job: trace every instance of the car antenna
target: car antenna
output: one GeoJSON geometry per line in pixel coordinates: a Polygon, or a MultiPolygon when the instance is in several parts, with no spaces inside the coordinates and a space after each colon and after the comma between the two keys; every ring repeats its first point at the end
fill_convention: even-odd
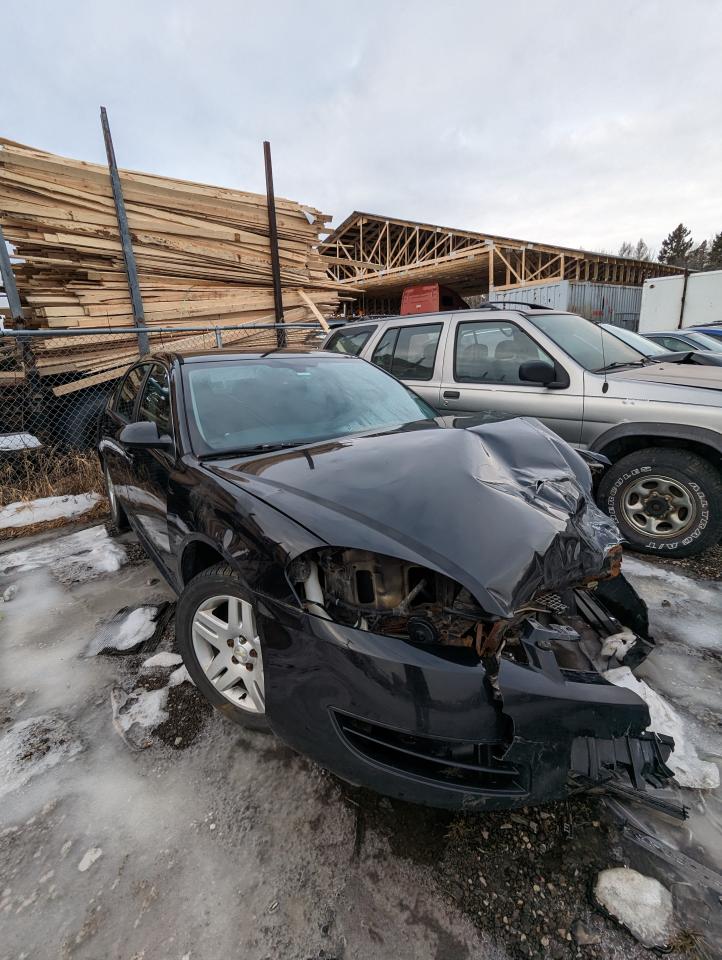
{"type": "Polygon", "coordinates": [[[607,377],[606,362],[604,338],[604,330],[600,324],[597,324],[600,332],[603,367],[604,381],[602,387],[602,393],[607,394],[609,387],[609,385],[607,377]]]}

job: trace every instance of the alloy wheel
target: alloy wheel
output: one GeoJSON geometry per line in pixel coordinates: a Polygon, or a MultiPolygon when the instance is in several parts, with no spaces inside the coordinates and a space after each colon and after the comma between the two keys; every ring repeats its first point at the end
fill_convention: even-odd
{"type": "Polygon", "coordinates": [[[249,602],[233,596],[219,595],[205,600],[198,606],[192,621],[191,631],[193,648],[199,664],[208,680],[222,696],[241,709],[257,715],[265,715],[265,695],[263,662],[260,641],[256,629],[253,607],[249,602]]]}
{"type": "Polygon", "coordinates": [[[696,517],[695,503],[691,492],[684,483],[667,477],[648,474],[634,482],[625,490],[622,500],[622,508],[627,522],[641,533],[658,537],[679,536],[692,526],[696,517]]]}

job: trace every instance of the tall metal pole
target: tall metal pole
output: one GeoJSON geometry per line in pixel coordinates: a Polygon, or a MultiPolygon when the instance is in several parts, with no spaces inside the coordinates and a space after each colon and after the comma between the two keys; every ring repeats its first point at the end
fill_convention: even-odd
{"type": "Polygon", "coordinates": [[[20,326],[24,326],[24,320],[14,274],[2,228],[0,226],[0,277],[2,278],[3,286],[9,305],[12,318],[16,325],[20,326]]]}
{"type": "MultiPolygon", "coordinates": [[[[138,278],[136,263],[130,235],[124,201],[108,119],[105,107],[101,106],[101,120],[107,156],[123,254],[129,288],[135,327],[146,327],[144,312],[138,278]]],[[[139,351],[142,356],[149,352],[148,334],[144,331],[139,331],[137,336],[139,351]]]]}
{"type": "MultiPolygon", "coordinates": [[[[275,315],[277,324],[283,324],[284,320],[277,229],[270,142],[263,141],[269,229],[269,236],[273,285],[275,315]]],[[[276,327],[277,345],[283,348],[287,343],[286,332],[281,326],[276,327]]]]}

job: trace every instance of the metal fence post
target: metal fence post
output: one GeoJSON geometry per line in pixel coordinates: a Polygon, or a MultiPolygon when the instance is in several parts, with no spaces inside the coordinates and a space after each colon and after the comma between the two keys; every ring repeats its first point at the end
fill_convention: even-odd
{"type": "Polygon", "coordinates": [[[0,225],[0,277],[2,278],[3,286],[9,305],[11,316],[16,325],[20,326],[24,326],[24,321],[23,314],[14,274],[2,228],[0,225]]]}
{"type": "MultiPolygon", "coordinates": [[[[145,319],[137,272],[137,268],[130,235],[122,190],[109,125],[106,108],[101,105],[101,119],[119,230],[130,294],[135,326],[145,328],[145,319]]],[[[145,330],[140,330],[137,336],[140,355],[149,353],[149,340],[145,330]]]]}
{"type": "Polygon", "coordinates": [[[216,347],[221,350],[223,346],[222,331],[220,327],[216,326],[215,329],[215,335],[216,347]]]}
{"type": "Polygon", "coordinates": [[[287,343],[286,333],[282,326],[284,322],[277,227],[270,142],[263,141],[269,229],[269,237],[276,323],[280,325],[276,327],[277,346],[285,347],[287,343]]]}

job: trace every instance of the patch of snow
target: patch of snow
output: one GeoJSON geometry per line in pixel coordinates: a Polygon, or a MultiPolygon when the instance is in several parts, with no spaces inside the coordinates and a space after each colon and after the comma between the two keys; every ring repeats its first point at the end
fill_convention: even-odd
{"type": "Polygon", "coordinates": [[[624,556],[623,573],[640,593],[648,605],[653,623],[653,633],[675,642],[681,642],[695,648],[722,652],[722,631],[718,628],[722,617],[722,583],[711,581],[701,581],[677,574],[658,565],[633,557],[624,556]]]}
{"type": "Polygon", "coordinates": [[[0,739],[0,797],[28,783],[31,779],[79,753],[83,748],[81,742],[73,735],[67,720],[47,714],[13,723],[0,739]]]}
{"type": "MultiPolygon", "coordinates": [[[[0,452],[8,452],[41,448],[42,444],[37,437],[29,433],[21,432],[17,433],[10,433],[0,434],[0,452]]],[[[0,319],[0,329],[1,327],[1,317],[0,319]]]]}
{"type": "Polygon", "coordinates": [[[154,728],[167,720],[168,714],[165,708],[167,701],[169,688],[166,686],[155,690],[149,690],[138,688],[129,693],[119,688],[114,688],[111,693],[111,703],[113,714],[113,724],[117,732],[129,746],[139,749],[151,745],[149,733],[154,728]]]}
{"type": "Polygon", "coordinates": [[[147,605],[129,611],[118,614],[100,626],[98,633],[91,641],[86,651],[86,656],[94,656],[105,650],[113,649],[120,651],[131,650],[150,639],[155,632],[158,607],[147,605]]]}
{"type": "Polygon", "coordinates": [[[142,666],[142,670],[158,668],[174,667],[182,664],[182,657],[178,654],[167,652],[159,652],[143,662],[142,666]]]}
{"type": "Polygon", "coordinates": [[[596,899],[603,908],[624,926],[647,948],[665,948],[672,937],[674,927],[672,897],[668,890],[654,878],[648,877],[632,869],[622,867],[601,871],[597,878],[594,891],[596,899]]]}
{"type": "Polygon", "coordinates": [[[168,683],[168,688],[177,686],[184,682],[193,682],[184,664],[177,669],[170,675],[168,683]]]}
{"type": "Polygon", "coordinates": [[[85,872],[102,856],[102,848],[97,847],[93,847],[88,849],[78,864],[78,870],[81,872],[85,872]]]}
{"type": "Polygon", "coordinates": [[[70,519],[81,515],[92,509],[101,499],[99,494],[91,492],[76,495],[56,496],[12,503],[0,509],[0,529],[16,528],[38,523],[52,521],[61,518],[70,519]]]}
{"type": "Polygon", "coordinates": [[[621,667],[605,671],[603,676],[616,685],[633,691],[647,704],[650,714],[650,729],[658,733],[665,734],[673,737],[675,745],[667,764],[674,771],[675,777],[680,786],[699,789],[716,789],[720,783],[720,775],[716,764],[700,759],[691,738],[687,725],[682,716],[661,696],[642,680],[637,679],[628,667],[621,667]]]}
{"type": "Polygon", "coordinates": [[[38,545],[0,555],[0,574],[16,574],[46,567],[62,582],[76,582],[89,579],[102,574],[116,572],[127,560],[125,549],[109,537],[103,524],[67,535],[51,539],[38,545]]]}

